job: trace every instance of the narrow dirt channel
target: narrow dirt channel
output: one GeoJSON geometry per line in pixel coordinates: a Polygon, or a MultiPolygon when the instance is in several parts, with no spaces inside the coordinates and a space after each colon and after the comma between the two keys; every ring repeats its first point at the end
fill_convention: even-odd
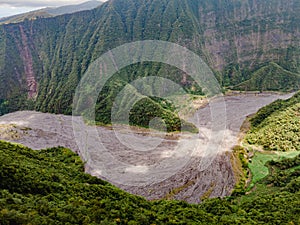
{"type": "Polygon", "coordinates": [[[19,25],[22,41],[22,48],[19,44],[19,49],[24,66],[24,70],[26,78],[28,93],[28,98],[31,99],[35,97],[36,97],[37,91],[37,84],[34,73],[33,66],[33,60],[28,42],[28,39],[26,35],[22,26],[20,25],[19,25]]]}

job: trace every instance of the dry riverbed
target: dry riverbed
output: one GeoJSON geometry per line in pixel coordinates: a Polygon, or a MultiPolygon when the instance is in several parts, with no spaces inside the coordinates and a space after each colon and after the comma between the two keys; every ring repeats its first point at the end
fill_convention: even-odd
{"type": "Polygon", "coordinates": [[[215,99],[207,105],[198,110],[190,121],[195,123],[198,127],[200,132],[196,135],[190,134],[171,134],[165,135],[158,132],[141,129],[129,129],[125,126],[115,127],[94,127],[85,125],[80,117],[72,118],[72,116],[58,115],[28,111],[22,111],[9,114],[0,117],[0,139],[22,144],[33,149],[39,149],[57,146],[63,146],[71,149],[79,154],[86,162],[86,172],[104,179],[129,192],[144,196],[148,199],[168,198],[185,200],[194,203],[200,202],[202,197],[221,197],[228,196],[235,184],[235,178],[230,159],[230,150],[238,141],[238,135],[242,124],[247,116],[254,113],[260,108],[279,98],[287,98],[292,95],[281,95],[269,93],[251,93],[226,96],[223,98],[215,99]],[[222,129],[222,142],[213,143],[215,138],[212,134],[212,126],[219,123],[213,123],[211,109],[215,118],[226,125],[222,129]],[[222,150],[209,155],[206,151],[209,145],[222,150]],[[80,124],[80,130],[77,126],[74,133],[74,124],[80,124]]]}

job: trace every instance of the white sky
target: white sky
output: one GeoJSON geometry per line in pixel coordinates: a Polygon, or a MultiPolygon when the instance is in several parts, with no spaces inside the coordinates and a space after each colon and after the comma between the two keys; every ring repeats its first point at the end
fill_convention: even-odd
{"type": "MultiPolygon", "coordinates": [[[[55,7],[65,5],[79,4],[87,1],[89,0],[0,0],[0,18],[18,14],[31,11],[42,8],[47,7],[55,7]]],[[[104,1],[106,0],[102,0],[102,2],[104,1]]]]}

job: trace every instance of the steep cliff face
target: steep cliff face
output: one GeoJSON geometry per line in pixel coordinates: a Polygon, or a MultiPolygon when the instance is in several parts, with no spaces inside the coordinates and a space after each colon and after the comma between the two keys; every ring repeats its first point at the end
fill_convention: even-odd
{"type": "MultiPolygon", "coordinates": [[[[35,97],[33,107],[38,110],[59,113],[70,113],[73,94],[78,82],[90,63],[108,50],[128,42],[149,39],[171,41],[187,47],[202,57],[214,71],[221,84],[225,86],[237,85],[251,78],[252,72],[257,70],[269,63],[274,62],[286,70],[296,74],[300,74],[300,18],[299,14],[300,4],[299,0],[291,0],[287,2],[283,0],[248,0],[244,1],[236,0],[209,0],[112,0],[94,10],[50,18],[24,22],[20,24],[10,24],[1,26],[0,38],[2,47],[0,58],[1,94],[0,99],[8,100],[16,98],[16,101],[11,101],[12,109],[19,108],[19,96],[35,97]]],[[[145,74],[143,69],[144,65],[139,66],[135,75],[123,72],[120,78],[129,81],[145,74]]],[[[147,65],[149,75],[164,71],[172,74],[173,70],[168,70],[163,66],[147,65]]],[[[183,85],[188,84],[186,75],[175,72],[172,79],[183,85]]]]}
{"type": "MultiPolygon", "coordinates": [[[[212,58],[212,64],[214,68],[221,71],[231,63],[237,64],[243,69],[252,69],[258,66],[262,63],[270,61],[279,62],[283,65],[288,65],[284,59],[287,55],[287,51],[295,48],[299,48],[299,17],[297,14],[300,8],[299,2],[295,1],[265,1],[247,0],[245,1],[222,1],[213,8],[200,6],[200,22],[204,27],[205,47],[212,58]]],[[[299,63],[299,59],[292,57],[291,60],[295,60],[299,63]]],[[[293,68],[299,72],[299,68],[293,68]]]]}
{"type": "Polygon", "coordinates": [[[208,28],[204,33],[205,39],[205,46],[211,57],[211,64],[215,70],[223,71],[223,85],[235,85],[249,79],[252,75],[252,71],[258,69],[268,62],[274,62],[293,72],[299,73],[299,57],[296,56],[299,54],[299,25],[296,24],[299,17],[295,14],[299,9],[299,3],[295,2],[291,2],[287,3],[279,1],[243,1],[242,5],[235,2],[232,11],[227,13],[225,17],[218,18],[214,11],[212,14],[213,22],[204,20],[208,28]],[[216,23],[217,20],[222,21],[221,26],[216,23]]]}

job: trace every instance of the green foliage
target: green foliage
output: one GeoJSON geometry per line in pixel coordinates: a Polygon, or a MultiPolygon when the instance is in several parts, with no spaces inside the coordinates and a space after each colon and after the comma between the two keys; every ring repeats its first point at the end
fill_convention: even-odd
{"type": "Polygon", "coordinates": [[[250,79],[234,87],[234,89],[242,90],[247,91],[253,91],[257,90],[262,91],[294,91],[300,89],[300,74],[293,73],[286,70],[281,67],[275,63],[270,63],[267,65],[262,67],[258,70],[254,72],[250,79]]]}
{"type": "MultiPolygon", "coordinates": [[[[275,152],[277,153],[269,152],[255,152],[253,158],[252,156],[251,161],[248,165],[252,175],[251,180],[251,184],[250,182],[249,188],[251,188],[258,182],[264,178],[269,175],[269,170],[267,162],[272,161],[279,161],[283,159],[286,159],[293,158],[299,155],[300,152],[275,152]]],[[[286,168],[281,168],[284,169],[286,168]]]]}
{"type": "MultiPolygon", "coordinates": [[[[174,82],[175,83],[180,84],[180,71],[172,66],[164,65],[161,63],[148,63],[137,63],[122,69],[109,80],[103,88],[99,95],[96,107],[96,121],[105,124],[111,124],[111,115],[112,107],[115,102],[118,95],[127,85],[131,87],[130,93],[124,92],[118,106],[122,112],[127,110],[130,113],[129,124],[136,126],[149,127],[149,122],[156,117],[161,118],[166,124],[168,132],[184,130],[184,131],[197,132],[197,128],[192,124],[180,119],[176,112],[176,108],[171,101],[157,97],[164,89],[160,79],[155,80],[151,83],[145,82],[141,82],[136,88],[129,85],[134,81],[149,76],[163,77],[174,82]],[[141,99],[132,106],[130,103],[140,96],[144,97],[141,99]],[[149,95],[149,97],[144,96],[143,94],[149,95]]],[[[194,81],[189,76],[183,88],[188,93],[193,93],[202,94],[200,87],[196,86],[194,81]]],[[[118,115],[117,122],[121,123],[125,123],[127,118],[123,118],[125,115],[118,115]]]]}
{"type": "Polygon", "coordinates": [[[285,190],[292,193],[296,193],[300,191],[300,187],[298,183],[300,176],[300,155],[299,153],[296,157],[292,158],[287,158],[280,161],[269,161],[267,164],[271,173],[271,177],[270,175],[266,180],[266,182],[269,186],[270,184],[276,187],[284,187],[284,191],[285,190]]]}
{"type": "Polygon", "coordinates": [[[242,76],[240,68],[238,64],[234,65],[233,64],[229,64],[225,69],[224,71],[223,80],[223,85],[226,86],[232,85],[236,85],[242,82],[243,76],[242,76]]]}
{"type": "MultiPolygon", "coordinates": [[[[298,0],[293,0],[286,8],[279,10],[282,0],[261,3],[261,12],[257,12],[256,3],[243,4],[239,1],[199,0],[174,0],[170,1],[146,0],[115,0],[104,4],[97,9],[49,18],[38,18],[34,20],[29,20],[16,24],[0,25],[0,99],[5,99],[9,104],[4,112],[32,108],[43,112],[71,114],[73,97],[76,86],[86,71],[89,65],[108,50],[129,42],[144,40],[160,40],[173,42],[186,47],[198,54],[214,69],[219,80],[225,86],[237,85],[246,80],[247,88],[265,90],[290,90],[299,87],[300,60],[299,55],[299,41],[294,34],[299,28],[298,0]],[[22,27],[28,40],[27,46],[33,59],[33,67],[38,85],[38,97],[27,103],[27,85],[24,67],[28,62],[22,58],[22,36],[19,28],[22,27]],[[269,46],[265,40],[273,31],[277,36],[277,31],[280,40],[286,40],[288,47],[278,41],[269,46]],[[251,79],[251,72],[261,65],[265,65],[272,58],[274,62],[255,72],[251,79]],[[249,34],[262,37],[256,44],[249,40],[249,34]],[[248,16],[240,13],[247,11],[248,16]],[[215,58],[216,54],[218,59],[218,64],[215,58]]],[[[191,78],[185,79],[186,74],[173,68],[155,63],[143,63],[122,71],[119,75],[124,81],[129,82],[137,78],[151,75],[165,76],[183,86],[190,94],[204,94],[191,78]]],[[[112,100],[109,95],[116,90],[108,90],[108,96],[100,96],[96,112],[104,114],[102,123],[109,123],[109,108],[112,104],[112,100]]],[[[99,120],[103,115],[98,115],[99,120]]]]}
{"type": "Polygon", "coordinates": [[[271,104],[261,109],[250,121],[252,126],[245,139],[249,144],[258,145],[262,146],[265,150],[284,151],[300,151],[300,130],[299,126],[300,122],[300,93],[298,93],[291,98],[287,100],[278,100],[271,104]]]}
{"type": "Polygon", "coordinates": [[[62,147],[38,151],[34,151],[27,148],[2,142],[0,142],[0,177],[1,181],[0,188],[0,218],[1,224],[23,223],[42,224],[64,224],[68,223],[75,224],[81,223],[86,224],[94,223],[113,224],[117,218],[129,222],[130,220],[139,221],[139,214],[146,213],[149,204],[141,198],[126,194],[106,182],[91,176],[84,173],[84,165],[78,156],[69,150],[62,147]],[[129,209],[134,215],[130,216],[127,212],[129,209]]]}
{"type": "Polygon", "coordinates": [[[249,163],[249,167],[251,171],[252,176],[251,183],[250,187],[254,187],[252,186],[257,183],[260,180],[268,175],[269,173],[268,167],[265,165],[266,163],[267,162],[274,159],[278,159],[279,157],[279,156],[275,154],[271,154],[256,152],[253,158],[251,159],[251,163],[249,163]]]}
{"type": "Polygon", "coordinates": [[[233,150],[233,154],[236,158],[234,163],[233,161],[232,164],[239,162],[241,168],[234,168],[235,176],[239,176],[238,177],[236,184],[232,193],[233,196],[237,196],[245,193],[246,187],[246,183],[248,176],[249,172],[249,168],[247,156],[247,152],[245,148],[241,146],[234,146],[233,150]],[[240,171],[235,171],[237,170],[242,170],[240,171]]]}
{"type": "Polygon", "coordinates": [[[252,117],[250,121],[252,126],[254,127],[254,128],[259,126],[262,122],[272,114],[279,111],[283,111],[283,110],[296,104],[299,103],[300,99],[300,92],[298,93],[297,93],[291,98],[287,100],[277,100],[270,104],[262,108],[256,113],[254,117],[252,117]]]}
{"type": "Polygon", "coordinates": [[[0,99],[0,115],[3,115],[9,112],[8,107],[9,104],[8,101],[6,101],[2,99],[0,99]]]}
{"type": "Polygon", "coordinates": [[[300,222],[299,205],[300,198],[299,185],[299,157],[281,161],[271,162],[267,165],[272,173],[258,184],[257,190],[248,195],[243,195],[226,199],[207,199],[202,204],[194,205],[179,201],[162,200],[149,202],[142,198],[124,192],[106,182],[84,173],[84,165],[78,156],[67,149],[61,147],[36,151],[17,145],[0,142],[0,224],[7,224],[146,224],[242,224],[296,224],[300,222]]]}
{"type": "MultiPolygon", "coordinates": [[[[199,129],[192,124],[180,119],[176,114],[172,112],[172,109],[175,110],[170,103],[163,104],[162,99],[158,100],[161,104],[157,103],[150,98],[143,98],[134,106],[130,112],[130,117],[129,117],[131,125],[138,125],[144,127],[149,128],[150,121],[156,118],[161,118],[165,124],[167,132],[182,131],[187,131],[197,133],[199,129]],[[160,107],[162,103],[165,107],[160,107]]],[[[164,130],[164,126],[159,129],[159,127],[153,127],[159,130],[164,130]]]]}

